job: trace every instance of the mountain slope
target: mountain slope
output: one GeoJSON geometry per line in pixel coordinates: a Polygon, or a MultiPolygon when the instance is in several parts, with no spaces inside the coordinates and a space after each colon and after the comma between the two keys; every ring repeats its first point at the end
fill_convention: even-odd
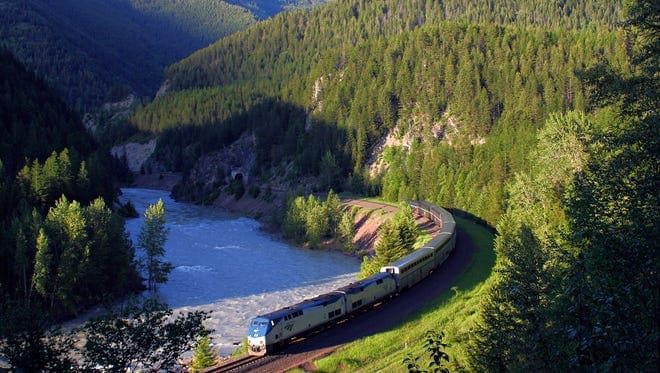
{"type": "MultiPolygon", "coordinates": [[[[187,171],[199,157],[222,147],[246,130],[255,133],[260,170],[267,173],[282,162],[290,163],[288,179],[316,175],[327,170],[324,158],[342,178],[331,187],[382,193],[389,200],[428,198],[442,204],[470,211],[494,223],[505,207],[504,183],[526,164],[524,154],[534,147],[535,133],[551,112],[586,108],[585,91],[577,75],[580,70],[604,60],[625,66],[625,37],[615,26],[621,14],[620,2],[602,8],[602,1],[549,2],[529,1],[496,2],[490,5],[471,0],[402,2],[383,0],[369,2],[336,0],[313,10],[287,12],[226,38],[170,67],[166,73],[174,89],[134,115],[131,121],[141,129],[163,134],[155,155],[167,167],[187,171]],[[384,149],[387,142],[397,145],[384,149]],[[382,161],[384,167],[372,166],[382,161]]],[[[197,190],[191,186],[200,180],[189,180],[190,185],[177,190],[197,190]]]]}
{"type": "Polygon", "coordinates": [[[131,0],[133,7],[137,10],[147,15],[170,22],[176,27],[203,41],[205,46],[229,34],[246,28],[255,22],[255,16],[247,9],[240,6],[233,5],[229,2],[214,0],[131,0]]]}
{"type": "Polygon", "coordinates": [[[229,3],[235,4],[250,10],[252,12],[257,16],[262,19],[270,17],[280,12],[297,8],[306,8],[322,4],[328,0],[228,0],[229,3]]]}
{"type": "Polygon", "coordinates": [[[218,38],[243,28],[254,22],[254,17],[242,8],[222,2],[212,2],[208,0],[155,1],[99,0],[78,1],[72,0],[53,1],[49,0],[1,0],[0,5],[0,39],[27,66],[43,77],[61,93],[67,102],[78,107],[90,107],[102,102],[113,87],[127,87],[140,95],[153,95],[162,79],[162,71],[164,67],[218,38]]]}
{"type": "Polygon", "coordinates": [[[275,85],[309,69],[311,63],[317,62],[321,53],[336,48],[346,48],[367,40],[395,35],[426,25],[438,24],[447,20],[475,23],[488,23],[568,29],[585,28],[589,26],[613,27],[620,19],[622,0],[605,4],[600,0],[572,1],[540,1],[536,0],[487,2],[475,0],[424,1],[404,2],[392,0],[370,1],[339,0],[312,10],[300,10],[279,15],[273,19],[256,25],[245,32],[220,41],[205,49],[199,51],[168,69],[167,75],[178,89],[228,84],[232,82],[258,78],[268,79],[275,85]]]}
{"type": "MultiPolygon", "coordinates": [[[[85,307],[141,289],[141,280],[135,266],[133,248],[124,229],[124,220],[112,211],[116,196],[116,161],[92,140],[74,111],[68,108],[56,92],[22,65],[8,51],[0,50],[0,197],[0,301],[3,310],[2,319],[6,321],[4,312],[10,304],[14,307],[26,305],[42,315],[55,318],[73,315],[85,307]]],[[[7,342],[11,328],[20,326],[2,324],[2,342],[7,342]]]]}
{"type": "Polygon", "coordinates": [[[24,68],[10,53],[5,50],[0,49],[0,86],[2,90],[0,97],[0,158],[3,164],[5,173],[13,176],[23,164],[25,158],[43,160],[54,151],[60,151],[66,147],[75,149],[84,156],[88,156],[95,147],[92,139],[87,133],[80,120],[42,80],[38,79],[24,68]]]}

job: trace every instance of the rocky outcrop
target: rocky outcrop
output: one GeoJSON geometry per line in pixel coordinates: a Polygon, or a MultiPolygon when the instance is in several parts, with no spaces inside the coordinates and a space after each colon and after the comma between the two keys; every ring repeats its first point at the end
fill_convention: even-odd
{"type": "Polygon", "coordinates": [[[223,149],[201,157],[190,171],[173,190],[173,196],[186,200],[195,200],[203,196],[218,196],[221,192],[222,188],[230,184],[234,181],[239,181],[244,185],[250,183],[253,175],[253,168],[256,161],[256,140],[254,134],[245,134],[236,141],[223,149]]]}
{"type": "MultiPolygon", "coordinates": [[[[409,152],[415,141],[427,142],[444,142],[451,146],[456,140],[460,133],[460,120],[446,111],[439,120],[434,121],[430,115],[417,111],[412,111],[404,114],[397,124],[395,128],[391,130],[372,148],[368,162],[369,173],[373,177],[377,176],[387,169],[387,163],[383,156],[386,148],[391,147],[400,147],[409,152]]],[[[469,143],[474,146],[486,144],[485,137],[470,138],[469,143]]]]}
{"type": "Polygon", "coordinates": [[[155,99],[159,98],[163,96],[168,92],[171,85],[170,80],[165,80],[159,88],[157,92],[156,91],[155,99]]]}
{"type": "Polygon", "coordinates": [[[112,147],[111,152],[112,155],[121,160],[125,160],[128,167],[133,173],[139,173],[142,167],[150,156],[153,154],[156,146],[156,140],[153,139],[148,142],[143,144],[139,143],[128,143],[112,147]]]}
{"type": "Polygon", "coordinates": [[[85,113],[83,117],[83,123],[86,129],[94,136],[100,126],[107,126],[118,121],[122,121],[127,119],[138,102],[137,96],[130,94],[125,99],[115,102],[106,102],[97,110],[85,113]]]}

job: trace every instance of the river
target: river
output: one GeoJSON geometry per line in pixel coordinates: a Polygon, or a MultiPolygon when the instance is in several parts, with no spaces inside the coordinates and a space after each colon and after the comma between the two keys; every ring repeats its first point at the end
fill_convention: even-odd
{"type": "Polygon", "coordinates": [[[359,260],[337,252],[307,250],[291,246],[261,231],[259,221],[228,213],[220,209],[177,202],[170,198],[167,191],[132,188],[124,188],[120,201],[132,201],[141,217],[127,220],[126,228],[135,244],[142,222],[142,214],[148,205],[162,198],[166,209],[166,225],[169,230],[165,258],[175,266],[167,283],[161,285],[157,295],[176,310],[201,310],[212,311],[211,318],[205,325],[213,330],[213,342],[223,356],[236,349],[236,345],[245,335],[250,318],[340,287],[353,281],[359,269],[359,260]]]}

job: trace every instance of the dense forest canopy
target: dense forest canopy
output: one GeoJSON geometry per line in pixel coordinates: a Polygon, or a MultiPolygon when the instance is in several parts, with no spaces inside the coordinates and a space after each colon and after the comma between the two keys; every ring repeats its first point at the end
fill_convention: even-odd
{"type": "Polygon", "coordinates": [[[140,130],[162,133],[156,156],[169,168],[186,171],[202,155],[233,141],[244,130],[255,132],[264,169],[282,162],[294,162],[298,173],[316,176],[324,153],[331,150],[345,182],[344,187],[359,192],[376,192],[391,200],[426,198],[446,206],[466,209],[494,224],[505,207],[505,184],[512,174],[526,166],[525,154],[535,145],[535,132],[552,112],[586,108],[585,88],[578,77],[580,71],[603,60],[626,70],[626,35],[615,26],[622,17],[621,2],[496,2],[489,4],[464,0],[443,2],[336,1],[312,10],[300,10],[282,14],[222,40],[170,67],[166,73],[172,84],[172,91],[133,115],[132,121],[140,130]],[[366,171],[380,155],[373,152],[387,135],[413,138],[406,150],[388,149],[384,155],[388,170],[380,175],[366,171]]]}
{"type": "MultiPolygon", "coordinates": [[[[177,196],[189,194],[197,201],[213,201],[222,190],[258,198],[261,185],[270,193],[274,178],[294,189],[308,182],[310,191],[347,190],[395,201],[426,199],[496,226],[496,264],[480,291],[479,305],[462,331],[447,336],[457,356],[450,360],[453,369],[483,371],[658,371],[658,223],[660,15],[658,1],[550,0],[448,0],[444,1],[336,0],[312,9],[300,9],[273,16],[220,40],[166,69],[170,90],[129,117],[134,129],[159,137],[151,165],[185,173],[173,192],[177,196]],[[254,148],[256,184],[245,188],[242,178],[210,191],[191,176],[201,157],[214,154],[240,139],[254,148]]],[[[54,84],[69,102],[82,107],[102,101],[111,86],[124,86],[146,95],[160,83],[160,69],[201,42],[221,35],[220,28],[238,29],[285,8],[318,4],[314,0],[231,1],[249,8],[256,17],[230,4],[216,9],[210,0],[162,0],[64,1],[66,8],[45,0],[26,2],[0,0],[0,34],[11,52],[0,51],[0,302],[3,311],[19,303],[56,317],[71,315],[85,307],[141,288],[132,246],[114,209],[119,164],[86,133],[79,118],[37,74],[54,84]],[[96,25],[110,32],[95,34],[96,25]]],[[[313,196],[292,198],[281,220],[285,234],[315,245],[354,222],[354,215],[339,216],[339,200],[333,191],[325,202],[313,196]]],[[[409,251],[417,232],[408,212],[385,227],[374,259],[362,262],[365,274],[409,251]]],[[[0,325],[1,338],[16,332],[0,325]]]]}
{"type": "Polygon", "coordinates": [[[306,8],[321,4],[328,0],[226,0],[230,3],[238,5],[250,10],[252,12],[258,17],[264,19],[272,16],[282,11],[297,8],[306,8]]]}
{"type": "Polygon", "coordinates": [[[85,1],[67,0],[58,1],[38,0],[31,1],[15,0],[1,0],[0,5],[0,36],[2,43],[14,53],[19,60],[57,89],[69,104],[81,108],[90,108],[104,101],[111,90],[119,88],[134,92],[141,96],[153,96],[162,80],[162,71],[166,66],[207,45],[221,37],[245,28],[255,22],[254,16],[243,8],[220,1],[198,0],[156,0],[152,1],[132,0],[89,0],[85,1]]]}
{"type": "MultiPolygon", "coordinates": [[[[166,20],[179,29],[202,41],[204,46],[236,31],[244,29],[256,22],[255,16],[249,10],[239,6],[231,5],[230,2],[209,0],[129,0],[135,9],[154,18],[166,20]]],[[[202,48],[191,44],[190,48],[202,48]]]]}
{"type": "Polygon", "coordinates": [[[168,78],[172,79],[177,88],[185,88],[214,85],[222,85],[241,80],[268,79],[278,87],[288,79],[304,77],[310,67],[325,50],[355,45],[366,40],[395,35],[412,30],[426,24],[436,24],[448,20],[476,23],[512,24],[520,26],[533,26],[556,29],[570,29],[594,27],[612,28],[621,18],[621,1],[601,1],[597,0],[579,1],[493,1],[489,2],[470,0],[432,1],[434,0],[405,2],[391,0],[371,1],[339,0],[312,10],[300,10],[281,14],[246,31],[219,41],[208,48],[199,51],[168,69],[168,78]]]}
{"type": "Polygon", "coordinates": [[[25,158],[44,160],[54,150],[60,150],[66,147],[74,148],[84,156],[90,155],[94,146],[91,138],[85,130],[78,116],[67,107],[42,80],[38,79],[18,62],[10,52],[0,49],[0,71],[2,91],[0,95],[0,128],[2,135],[0,139],[0,155],[4,168],[4,176],[13,175],[24,165],[25,158]]]}
{"type": "Polygon", "coordinates": [[[141,284],[134,262],[132,246],[124,230],[123,219],[111,211],[116,198],[116,179],[118,162],[94,142],[83,126],[80,119],[45,82],[26,70],[7,50],[0,51],[0,131],[0,236],[0,303],[8,299],[31,306],[55,317],[74,314],[84,307],[139,289],[141,284]]]}

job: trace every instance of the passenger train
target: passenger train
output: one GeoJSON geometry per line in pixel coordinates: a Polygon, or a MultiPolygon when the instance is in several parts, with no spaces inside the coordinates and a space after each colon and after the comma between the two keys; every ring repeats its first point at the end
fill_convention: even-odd
{"type": "Polygon", "coordinates": [[[301,302],[255,318],[250,323],[248,330],[248,354],[260,356],[276,349],[295,337],[328,324],[333,323],[362,308],[371,306],[384,299],[393,296],[423,280],[436,268],[444,262],[455,247],[455,234],[456,224],[451,214],[443,209],[426,202],[410,202],[413,211],[431,219],[441,227],[441,231],[421,248],[389,265],[382,267],[379,273],[331,292],[301,302]]]}

